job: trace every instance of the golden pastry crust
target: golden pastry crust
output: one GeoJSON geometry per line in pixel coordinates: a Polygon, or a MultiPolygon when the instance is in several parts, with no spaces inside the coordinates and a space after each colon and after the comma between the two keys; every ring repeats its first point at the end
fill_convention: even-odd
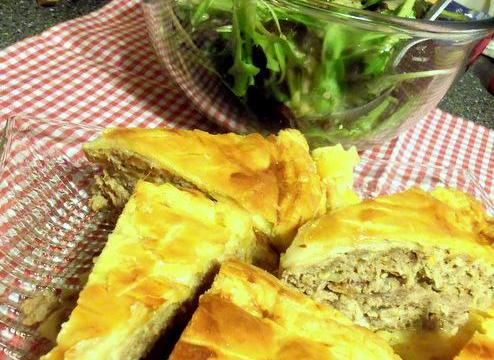
{"type": "MultiPolygon", "coordinates": [[[[317,164],[311,156],[306,139],[297,129],[283,130],[276,136],[265,138],[258,134],[243,135],[231,134],[210,134],[199,130],[133,129],[118,128],[107,130],[96,140],[83,146],[88,158],[103,165],[103,174],[96,177],[92,207],[97,210],[111,203],[118,208],[125,204],[137,179],[143,179],[155,183],[169,182],[185,188],[199,189],[216,200],[234,204],[250,213],[257,231],[265,235],[279,252],[283,252],[290,244],[298,228],[307,221],[325,213],[328,207],[341,206],[351,198],[352,202],[356,196],[351,191],[351,172],[359,156],[352,150],[346,152],[340,147],[329,147],[313,153],[317,164]],[[342,166],[339,170],[333,168],[342,166]]],[[[269,255],[269,249],[265,247],[265,253],[269,255]]]]}
{"type": "Polygon", "coordinates": [[[397,330],[392,332],[386,331],[380,331],[376,333],[387,341],[393,348],[398,355],[404,360],[439,360],[437,359],[451,360],[455,358],[466,344],[472,337],[476,329],[479,325],[476,319],[465,324],[455,335],[440,331],[412,330],[397,330]]]}
{"type": "Polygon", "coordinates": [[[332,146],[321,147],[313,150],[311,154],[316,164],[319,175],[324,185],[326,197],[327,208],[331,210],[360,202],[360,198],[353,190],[353,176],[354,169],[358,164],[360,160],[359,156],[355,147],[345,150],[340,144],[332,146]]]}
{"type": "Polygon", "coordinates": [[[494,308],[490,308],[489,310],[485,311],[474,310],[470,315],[469,321],[454,335],[442,332],[418,331],[406,331],[406,330],[390,332],[382,331],[376,333],[387,341],[399,355],[404,360],[435,360],[442,359],[446,360],[450,359],[461,360],[481,360],[494,359],[494,308]]]}
{"type": "Polygon", "coordinates": [[[275,227],[273,243],[280,252],[285,251],[293,239],[298,228],[306,222],[325,213],[326,205],[325,188],[320,178],[315,164],[309,153],[309,147],[303,135],[298,130],[282,130],[276,137],[272,137],[272,141],[275,142],[278,153],[278,173],[280,194],[279,198],[277,222],[275,227]]]}
{"type": "Polygon", "coordinates": [[[86,285],[80,294],[77,305],[57,337],[57,346],[41,359],[138,359],[144,355],[183,304],[193,298],[207,275],[218,263],[229,257],[250,261],[256,240],[250,217],[228,205],[214,202],[197,191],[182,191],[169,184],[159,185],[138,181],[134,193],[125,207],[104,249],[96,262],[86,285]]]}
{"type": "Polygon", "coordinates": [[[404,192],[380,197],[334,211],[304,226],[298,233],[296,238],[281,260],[281,267],[285,269],[299,268],[320,262],[335,254],[350,250],[371,248],[375,250],[391,248],[395,246],[404,247],[438,248],[447,250],[453,254],[467,254],[472,257],[482,259],[488,263],[494,264],[494,249],[491,245],[494,239],[491,235],[493,221],[487,217],[478,203],[467,195],[451,190],[437,190],[431,194],[418,189],[412,189],[404,192]]]}
{"type": "Polygon", "coordinates": [[[370,360],[399,359],[386,342],[368,330],[354,325],[340,313],[331,307],[317,304],[310,299],[284,286],[279,280],[258,268],[236,261],[227,261],[222,266],[210,290],[201,297],[199,306],[174,349],[170,359],[335,359],[355,359],[370,360]]]}
{"type": "Polygon", "coordinates": [[[478,316],[482,318],[479,327],[472,337],[469,341],[455,358],[455,360],[481,360],[494,359],[494,308],[492,308],[478,316]]]}
{"type": "Polygon", "coordinates": [[[356,323],[374,330],[391,332],[397,348],[409,346],[409,338],[416,338],[418,348],[425,349],[429,340],[444,338],[455,343],[457,349],[462,345],[459,338],[452,337],[466,324],[473,309],[485,310],[491,306],[494,296],[494,249],[492,245],[491,229],[492,221],[473,198],[456,190],[439,188],[430,193],[415,189],[396,194],[384,196],[336,210],[303,226],[291,246],[281,258],[281,279],[319,302],[329,304],[340,310],[356,323]],[[430,331],[430,336],[423,337],[416,332],[430,331]]]}
{"type": "Polygon", "coordinates": [[[211,134],[198,130],[177,130],[160,128],[154,129],[138,129],[117,128],[105,130],[98,139],[84,145],[84,150],[89,159],[105,164],[109,157],[128,156],[127,161],[136,155],[149,164],[152,169],[164,170],[173,177],[185,180],[216,199],[235,203],[253,214],[259,227],[267,232],[270,227],[275,224],[277,217],[277,208],[279,193],[276,171],[277,154],[275,146],[259,134],[242,135],[232,134],[211,134]]]}

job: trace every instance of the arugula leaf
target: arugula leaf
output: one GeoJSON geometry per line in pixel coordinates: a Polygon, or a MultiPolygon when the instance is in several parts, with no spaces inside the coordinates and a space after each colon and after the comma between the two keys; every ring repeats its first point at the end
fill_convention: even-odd
{"type": "Polygon", "coordinates": [[[416,0],[404,0],[404,1],[397,12],[396,13],[397,16],[402,17],[415,18],[415,13],[414,9],[415,3],[416,0]]]}
{"type": "Polygon", "coordinates": [[[255,25],[255,17],[251,19],[251,15],[255,15],[255,8],[256,4],[254,0],[234,0],[233,5],[232,33],[234,36],[233,40],[234,46],[234,61],[232,67],[228,70],[228,74],[232,75],[234,78],[233,90],[236,95],[240,97],[245,96],[247,92],[247,88],[255,83],[254,78],[261,70],[252,63],[252,39],[249,35],[254,31],[255,25]]]}
{"type": "Polygon", "coordinates": [[[207,13],[207,12],[210,7],[213,0],[206,0],[202,2],[201,2],[194,13],[191,19],[191,24],[196,27],[198,23],[201,22],[207,13]]]}

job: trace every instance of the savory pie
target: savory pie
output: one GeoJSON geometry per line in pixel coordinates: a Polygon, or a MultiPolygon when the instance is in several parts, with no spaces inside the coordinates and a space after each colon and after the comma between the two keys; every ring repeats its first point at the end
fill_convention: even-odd
{"type": "Polygon", "coordinates": [[[129,197],[137,180],[144,179],[149,182],[158,183],[168,182],[184,188],[199,189],[218,201],[238,204],[252,214],[258,228],[267,232],[276,221],[277,215],[277,204],[279,193],[276,171],[276,162],[277,154],[275,145],[258,134],[245,135],[229,134],[212,134],[198,130],[116,128],[105,130],[99,138],[84,145],[84,150],[88,158],[102,165],[104,170],[103,175],[97,178],[96,184],[101,196],[101,202],[108,200],[117,207],[122,207],[129,197]]]}
{"type": "Polygon", "coordinates": [[[380,197],[336,210],[303,226],[291,246],[281,258],[281,277],[287,283],[320,302],[334,306],[356,323],[376,331],[392,332],[391,341],[401,341],[404,336],[417,341],[436,338],[435,344],[439,344],[438,334],[443,338],[450,338],[467,325],[472,309],[486,310],[494,303],[494,221],[484,213],[481,205],[467,194],[452,189],[438,188],[430,193],[417,189],[380,197]],[[417,331],[426,337],[416,337],[417,331]]]}
{"type": "Polygon", "coordinates": [[[250,217],[236,207],[214,201],[194,190],[180,190],[170,184],[157,185],[139,180],[101,254],[97,259],[84,288],[81,292],[75,308],[59,333],[56,347],[41,359],[139,359],[147,352],[164,330],[175,324],[184,307],[198,296],[219,264],[227,258],[235,258],[250,262],[256,241],[250,217]]]}
{"type": "MultiPolygon", "coordinates": [[[[318,148],[311,152],[303,135],[298,130],[282,130],[277,136],[212,134],[197,130],[143,129],[107,129],[98,139],[83,146],[88,158],[103,166],[103,174],[95,178],[93,209],[110,206],[123,211],[73,310],[58,336],[56,347],[41,359],[139,359],[147,353],[160,335],[182,328],[200,293],[209,286],[216,271],[223,264],[210,290],[202,296],[198,308],[172,352],[172,359],[398,359],[398,354],[409,360],[450,359],[460,352],[457,359],[493,358],[494,247],[494,221],[485,214],[481,205],[465,193],[441,187],[429,193],[415,189],[362,202],[353,190],[353,170],[360,159],[355,149],[345,150],[340,146],[318,148]],[[282,252],[279,280],[248,262],[272,270],[277,264],[278,254],[282,252]]],[[[36,298],[26,304],[34,322],[53,309],[40,307],[36,298]]]]}
{"type": "Polygon", "coordinates": [[[330,306],[318,304],[309,298],[287,287],[278,279],[264,271],[251,265],[232,260],[224,262],[210,289],[200,298],[199,306],[172,352],[170,359],[174,360],[207,359],[264,359],[297,360],[301,359],[350,360],[354,359],[369,360],[399,359],[387,343],[367,329],[352,324],[350,320],[330,306]]]}
{"type": "Polygon", "coordinates": [[[358,157],[354,148],[347,152],[340,147],[321,148],[316,152],[315,161],[312,157],[306,140],[298,130],[282,130],[277,136],[262,137],[258,134],[241,135],[233,134],[211,134],[199,130],[147,129],[116,128],[107,130],[97,139],[84,145],[84,151],[89,159],[103,166],[103,174],[96,177],[92,206],[96,209],[110,205],[122,207],[130,195],[137,180],[141,179],[158,184],[168,182],[184,188],[198,189],[213,199],[238,206],[251,214],[257,232],[268,239],[278,251],[284,251],[290,244],[299,226],[311,219],[321,215],[339,199],[340,203],[349,198],[354,202],[355,196],[351,189],[351,173],[358,157]],[[351,158],[341,172],[339,167],[344,161],[351,158]],[[350,168],[350,181],[347,173],[350,168]],[[339,195],[343,188],[345,192],[339,195]]]}

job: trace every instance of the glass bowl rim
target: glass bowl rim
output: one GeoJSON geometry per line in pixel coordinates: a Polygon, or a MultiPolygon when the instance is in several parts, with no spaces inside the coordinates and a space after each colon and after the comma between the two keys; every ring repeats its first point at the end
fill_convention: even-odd
{"type": "Polygon", "coordinates": [[[397,32],[403,32],[410,33],[416,36],[427,37],[434,39],[448,39],[453,40],[482,38],[490,34],[494,33],[494,17],[482,20],[450,21],[439,20],[433,21],[422,19],[405,18],[392,15],[386,15],[363,9],[357,9],[323,0],[279,0],[265,0],[269,3],[282,7],[286,7],[302,11],[310,15],[322,17],[325,15],[330,15],[345,20],[351,20],[361,24],[380,24],[390,28],[397,32]]]}
{"type": "MultiPolygon", "coordinates": [[[[361,9],[357,9],[342,5],[329,2],[331,0],[287,0],[265,0],[265,2],[280,7],[300,11],[306,14],[321,18],[338,18],[341,20],[351,20],[356,22],[356,24],[372,29],[372,25],[379,24],[384,27],[378,31],[394,33],[407,33],[413,36],[447,40],[462,41],[473,40],[482,38],[494,33],[494,17],[480,20],[452,21],[437,20],[433,21],[422,19],[405,18],[392,15],[384,15],[372,11],[361,9]]],[[[177,0],[143,0],[142,5],[144,6],[168,2],[172,3],[177,0]]]]}

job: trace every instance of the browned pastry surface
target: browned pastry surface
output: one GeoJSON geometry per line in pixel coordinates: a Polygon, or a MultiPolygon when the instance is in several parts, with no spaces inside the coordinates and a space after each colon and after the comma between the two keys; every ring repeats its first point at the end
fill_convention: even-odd
{"type": "Polygon", "coordinates": [[[63,324],[57,339],[57,346],[41,359],[83,359],[134,360],[142,358],[185,303],[190,302],[208,275],[219,263],[228,258],[237,258],[250,262],[256,241],[250,217],[235,207],[213,201],[197,191],[180,190],[170,184],[157,185],[140,181],[118,220],[117,224],[95,265],[68,321],[63,324]]]}
{"type": "Polygon", "coordinates": [[[236,261],[227,261],[222,266],[210,290],[201,297],[199,306],[177,344],[170,358],[174,360],[184,359],[298,359],[352,359],[371,360],[400,359],[393,352],[388,344],[368,330],[354,325],[339,312],[330,306],[318,304],[307,297],[283,285],[277,278],[258,268],[236,261]]]}

